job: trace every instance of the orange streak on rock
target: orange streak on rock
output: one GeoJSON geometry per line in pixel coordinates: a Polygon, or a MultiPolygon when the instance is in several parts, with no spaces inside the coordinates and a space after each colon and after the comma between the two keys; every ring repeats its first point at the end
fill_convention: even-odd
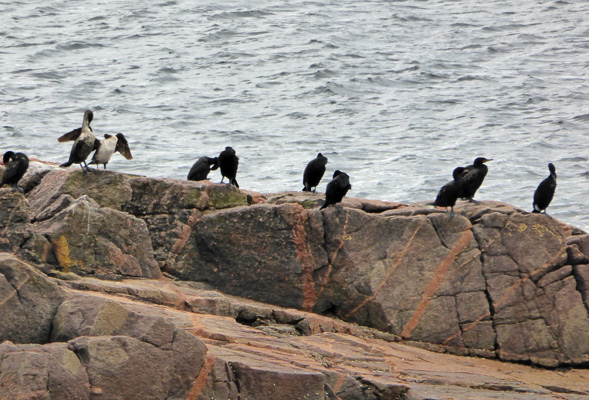
{"type": "Polygon", "coordinates": [[[317,298],[321,295],[325,289],[329,281],[331,274],[333,271],[333,264],[335,263],[337,256],[343,245],[345,241],[347,227],[349,215],[350,214],[346,212],[343,226],[342,231],[342,235],[341,240],[338,246],[335,250],[331,258],[331,260],[328,266],[328,270],[324,278],[320,283],[320,287],[317,291],[317,298]]]}
{"type": "Polygon", "coordinates": [[[340,373],[340,375],[333,388],[332,387],[333,392],[337,398],[338,400],[341,397],[337,396],[337,393],[341,388],[345,380],[346,375],[344,373],[340,373]]]}
{"type": "Polygon", "coordinates": [[[405,254],[408,250],[414,239],[417,233],[423,224],[425,222],[421,222],[417,227],[410,237],[406,246],[397,257],[397,261],[393,265],[387,273],[372,295],[368,297],[357,306],[345,315],[345,319],[356,312],[367,303],[373,299],[379,292],[389,279],[392,274],[396,269],[402,260],[405,254]]]}
{"type": "MultiPolygon", "coordinates": [[[[514,291],[523,285],[525,281],[529,280],[535,275],[556,262],[560,253],[567,247],[563,247],[551,260],[540,267],[534,270],[529,274],[527,276],[523,277],[511,286],[506,289],[505,292],[498,301],[494,303],[494,307],[497,308],[499,307],[507,301],[514,291]]],[[[459,336],[473,328],[480,322],[486,318],[491,316],[491,312],[487,311],[481,315],[474,321],[464,327],[459,331],[452,335],[443,342],[444,345],[448,343],[459,336]]]]}
{"type": "Polygon", "coordinates": [[[301,206],[299,206],[295,216],[296,220],[293,229],[293,239],[296,251],[296,259],[301,263],[302,271],[303,294],[304,300],[303,299],[302,309],[306,311],[311,311],[318,297],[313,277],[314,266],[316,264],[308,245],[307,240],[307,236],[305,228],[309,220],[308,212],[301,206]]]}
{"type": "Polygon", "coordinates": [[[405,338],[408,338],[416,327],[419,321],[423,315],[433,296],[441,284],[446,273],[458,255],[466,248],[473,238],[473,234],[471,230],[465,230],[454,247],[450,252],[435,269],[432,279],[426,289],[421,300],[412,316],[403,329],[401,336],[405,338]]]}
{"type": "Polygon", "coordinates": [[[208,377],[213,368],[216,357],[213,355],[209,354],[206,359],[204,364],[192,387],[185,400],[196,400],[199,395],[202,391],[206,385],[208,377]]]}
{"type": "Polygon", "coordinates": [[[179,236],[170,250],[170,254],[165,263],[167,267],[173,263],[175,258],[187,244],[190,238],[192,231],[194,227],[198,221],[200,216],[200,212],[198,209],[194,209],[183,228],[179,236]]]}

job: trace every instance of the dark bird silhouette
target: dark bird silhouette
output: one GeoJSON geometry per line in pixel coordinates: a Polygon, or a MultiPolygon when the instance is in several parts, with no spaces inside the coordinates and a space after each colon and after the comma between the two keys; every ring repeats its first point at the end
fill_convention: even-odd
{"type": "Polygon", "coordinates": [[[310,191],[315,192],[317,187],[321,180],[325,172],[328,159],[320,153],[318,153],[317,157],[309,162],[304,170],[303,179],[304,186],[303,191],[310,191]]]}
{"type": "Polygon", "coordinates": [[[465,167],[465,171],[463,172],[462,185],[462,190],[459,197],[471,201],[469,202],[480,203],[473,199],[476,192],[482,184],[488,171],[488,167],[483,164],[493,160],[480,157],[475,159],[472,165],[465,167]]]}
{"type": "Polygon", "coordinates": [[[551,174],[539,184],[534,194],[533,205],[533,213],[539,213],[543,211],[546,213],[546,210],[553,198],[557,184],[556,180],[557,178],[555,167],[552,163],[548,163],[548,167],[551,174]]]}
{"type": "Polygon", "coordinates": [[[454,215],[453,208],[462,191],[463,175],[467,168],[461,167],[456,167],[453,172],[453,180],[444,185],[440,190],[433,205],[441,207],[450,207],[451,209],[450,215],[454,215]]]}
{"type": "Polygon", "coordinates": [[[86,110],[84,114],[82,127],[73,130],[61,136],[58,140],[59,142],[74,141],[70,154],[69,160],[61,165],[59,167],[68,167],[75,163],[80,165],[84,171],[89,170],[86,160],[90,153],[96,149],[96,140],[91,128],[90,127],[90,123],[93,119],[93,112],[90,110],[86,110]]]}
{"type": "Polygon", "coordinates": [[[216,170],[219,166],[219,161],[217,156],[213,158],[204,156],[198,159],[193,165],[188,173],[187,180],[198,181],[207,179],[208,175],[211,170],[216,170]]]}
{"type": "Polygon", "coordinates": [[[118,133],[114,135],[105,134],[103,140],[95,139],[95,146],[96,150],[90,163],[98,165],[103,164],[105,170],[106,166],[114,152],[118,152],[128,160],[132,160],[133,158],[127,141],[125,137],[122,133],[118,133]]]}
{"type": "Polygon", "coordinates": [[[11,151],[7,151],[3,156],[3,162],[6,167],[3,175],[0,181],[0,188],[5,184],[10,185],[12,188],[24,192],[17,185],[19,181],[25,174],[29,166],[29,159],[23,152],[15,153],[11,151]]]}
{"type": "Polygon", "coordinates": [[[349,181],[349,176],[344,172],[336,170],[333,175],[332,181],[327,185],[326,194],[326,199],[324,204],[320,208],[320,210],[325,208],[331,204],[335,204],[341,202],[343,198],[352,187],[349,181]]]}
{"type": "Polygon", "coordinates": [[[230,183],[239,188],[239,186],[236,180],[236,175],[239,163],[239,159],[236,155],[235,150],[231,147],[227,146],[224,151],[222,151],[218,157],[218,161],[222,177],[221,183],[223,183],[224,178],[226,177],[229,179],[230,183]]]}

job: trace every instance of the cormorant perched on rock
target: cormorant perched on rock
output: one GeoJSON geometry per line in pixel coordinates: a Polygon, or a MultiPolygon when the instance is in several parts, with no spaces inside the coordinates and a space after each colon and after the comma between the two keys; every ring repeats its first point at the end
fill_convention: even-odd
{"type": "Polygon", "coordinates": [[[325,172],[328,159],[320,153],[318,153],[317,157],[309,162],[304,170],[303,179],[304,186],[303,191],[310,191],[315,192],[317,187],[321,180],[325,172]]]}
{"type": "Polygon", "coordinates": [[[128,160],[132,160],[133,158],[127,141],[125,137],[122,133],[117,133],[116,135],[104,134],[105,139],[101,140],[95,139],[95,146],[96,150],[91,160],[90,164],[97,164],[95,165],[103,164],[105,170],[106,166],[114,152],[118,152],[128,160]]]}
{"type": "Polygon", "coordinates": [[[327,185],[326,194],[326,199],[324,204],[320,208],[320,210],[325,208],[331,204],[335,204],[341,202],[343,198],[352,187],[349,181],[349,176],[344,172],[336,170],[333,175],[333,180],[327,185]]]}
{"type": "Polygon", "coordinates": [[[439,192],[433,205],[441,207],[450,207],[451,209],[450,215],[453,215],[453,207],[455,204],[462,191],[463,175],[467,168],[461,167],[456,167],[453,172],[453,181],[449,182],[442,187],[439,192]]]}
{"type": "Polygon", "coordinates": [[[90,123],[93,119],[93,112],[90,110],[86,110],[84,114],[82,127],[73,130],[61,136],[57,141],[62,142],[70,141],[74,140],[75,142],[71,150],[69,160],[59,167],[68,167],[72,164],[77,163],[82,167],[83,171],[87,171],[89,169],[86,163],[86,159],[95,148],[95,137],[90,127],[90,123]]]}
{"type": "Polygon", "coordinates": [[[473,198],[476,192],[482,184],[485,177],[488,171],[488,167],[484,164],[493,159],[487,159],[483,157],[479,157],[474,160],[473,165],[465,167],[465,171],[462,180],[462,191],[459,197],[478,204],[478,201],[474,200],[473,198]]]}
{"type": "Polygon", "coordinates": [[[24,191],[17,186],[19,181],[25,174],[29,166],[29,160],[26,154],[19,152],[18,154],[11,151],[7,151],[3,156],[3,162],[6,167],[0,183],[0,188],[5,184],[10,185],[14,189],[21,191],[24,191]]]}
{"type": "Polygon", "coordinates": [[[222,151],[218,157],[218,160],[222,177],[221,183],[223,183],[224,178],[226,177],[229,179],[230,183],[239,188],[239,186],[236,180],[236,175],[239,163],[239,159],[236,155],[235,150],[231,147],[227,146],[224,151],[222,151]]]}
{"type": "Polygon", "coordinates": [[[556,180],[557,177],[554,164],[550,163],[548,165],[550,175],[540,183],[536,190],[534,194],[533,205],[533,213],[539,213],[543,211],[546,213],[546,210],[553,198],[557,184],[556,180]]]}
{"type": "Polygon", "coordinates": [[[193,165],[188,173],[187,180],[198,181],[207,179],[208,175],[211,170],[215,170],[219,168],[219,161],[217,156],[213,158],[204,156],[198,159],[193,165]]]}

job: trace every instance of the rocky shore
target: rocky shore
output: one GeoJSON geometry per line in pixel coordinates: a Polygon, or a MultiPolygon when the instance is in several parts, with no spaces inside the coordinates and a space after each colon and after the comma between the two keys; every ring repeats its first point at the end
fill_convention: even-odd
{"type": "Polygon", "coordinates": [[[309,193],[291,192],[260,194],[211,183],[148,178],[101,170],[84,175],[77,168],[63,169],[35,161],[21,183],[25,193],[0,188],[0,359],[0,399],[342,399],[545,398],[580,399],[589,397],[589,235],[543,214],[530,214],[509,205],[491,201],[457,204],[454,216],[425,205],[346,198],[341,206],[318,211],[324,196],[309,193]]]}

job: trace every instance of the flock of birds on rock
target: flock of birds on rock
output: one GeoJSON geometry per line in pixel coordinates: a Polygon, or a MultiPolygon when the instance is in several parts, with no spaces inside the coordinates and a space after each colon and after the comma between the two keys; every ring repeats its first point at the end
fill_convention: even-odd
{"type": "MultiPolygon", "coordinates": [[[[105,134],[103,140],[96,139],[90,125],[93,119],[93,111],[85,110],[82,126],[67,133],[58,138],[58,142],[74,141],[68,161],[59,166],[68,167],[73,164],[79,164],[85,174],[91,170],[85,160],[94,152],[90,164],[103,165],[104,169],[114,153],[118,152],[129,160],[133,159],[127,140],[121,132],[115,135],[105,134]]],[[[492,160],[480,157],[474,160],[473,164],[465,167],[457,167],[453,172],[453,179],[440,189],[434,202],[428,204],[436,206],[450,208],[450,215],[454,214],[453,208],[459,198],[478,203],[473,197],[482,184],[488,171],[487,162],[492,160]]],[[[234,149],[228,146],[216,157],[200,157],[189,170],[187,179],[198,181],[207,179],[209,172],[219,168],[222,176],[221,184],[227,177],[229,184],[239,188],[236,178],[239,160],[234,149]]],[[[0,182],[0,188],[6,184],[22,192],[17,185],[28,169],[29,159],[24,153],[8,151],[3,156],[3,164],[7,166],[0,182]]],[[[533,213],[545,212],[552,200],[556,187],[556,172],[554,164],[548,163],[550,175],[540,183],[533,195],[533,213]]],[[[351,187],[349,175],[344,172],[336,170],[326,188],[325,202],[319,209],[340,203],[351,187]]],[[[327,158],[320,153],[309,162],[304,170],[303,177],[304,191],[315,192],[326,170],[327,158]]]]}

